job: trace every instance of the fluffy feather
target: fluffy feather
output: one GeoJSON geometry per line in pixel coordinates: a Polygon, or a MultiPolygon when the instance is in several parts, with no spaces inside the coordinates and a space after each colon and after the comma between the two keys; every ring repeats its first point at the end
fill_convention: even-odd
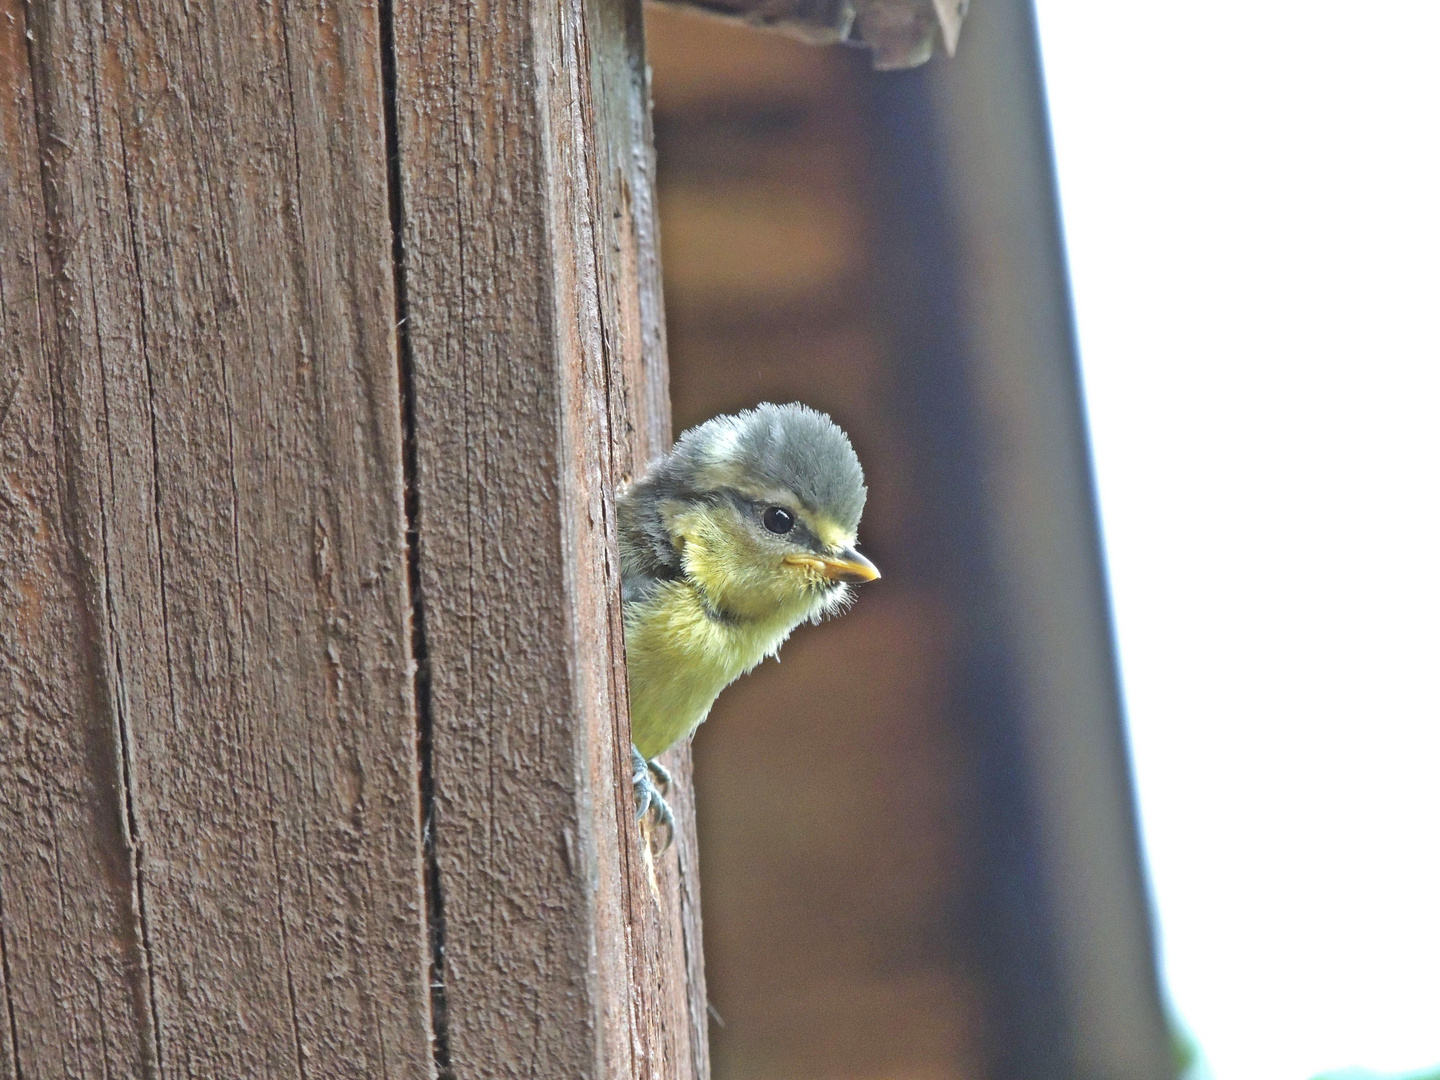
{"type": "Polygon", "coordinates": [[[683,434],[671,451],[620,497],[618,508],[633,739],[647,760],[694,731],[725,686],[776,652],[798,624],[841,610],[850,600],[850,587],[785,558],[808,554],[831,556],[852,550],[866,494],[862,469],[847,437],[827,416],[801,405],[763,405],[737,415],[718,417],[683,434]],[[793,515],[794,529],[779,536],[764,525],[765,512],[775,506],[793,515]]]}

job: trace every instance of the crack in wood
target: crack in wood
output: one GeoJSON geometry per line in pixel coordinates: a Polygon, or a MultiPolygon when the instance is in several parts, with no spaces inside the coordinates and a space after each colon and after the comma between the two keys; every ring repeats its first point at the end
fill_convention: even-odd
{"type": "Polygon", "coordinates": [[[24,1080],[19,1057],[19,1033],[13,998],[10,990],[13,980],[10,966],[3,890],[0,890],[0,990],[4,993],[6,1014],[8,1019],[11,1064],[15,1080],[24,1080]]]}
{"type": "MultiPolygon", "coordinates": [[[[140,971],[131,971],[131,989],[142,1023],[148,1023],[151,1044],[141,1046],[142,1063],[153,1076],[162,1071],[153,964],[147,921],[141,850],[137,840],[130,768],[130,738],[120,688],[124,674],[115,655],[117,685],[112,686],[105,658],[109,617],[113,614],[106,533],[106,508],[103,496],[97,493],[97,507],[101,521],[100,567],[81,539],[84,531],[82,499],[74,474],[78,448],[66,440],[76,435],[63,399],[63,382],[54,370],[48,373],[56,385],[49,388],[54,431],[57,492],[62,492],[62,516],[72,518],[66,529],[71,572],[84,599],[80,606],[81,639],[86,642],[95,717],[112,720],[100,751],[105,759],[98,770],[118,792],[118,812],[112,820],[118,835],[101,837],[103,847],[118,839],[135,923],[126,929],[137,937],[140,971]],[[103,606],[107,622],[103,627],[94,605],[103,606]],[[145,980],[143,987],[132,982],[136,974],[145,980]]],[[[31,25],[32,4],[23,5],[23,33],[28,67],[48,260],[53,298],[62,311],[74,304],[77,287],[58,194],[60,167],[49,147],[53,143],[74,154],[76,148],[56,131],[53,110],[55,89],[41,73],[42,36],[48,38],[48,27],[31,25]]],[[[15,1076],[20,1077],[18,1026],[10,986],[8,947],[2,942],[15,1076]]],[[[128,186],[127,215],[136,267],[140,267],[128,186]]],[[[58,858],[54,867],[61,907],[64,902],[58,858]]],[[[104,357],[97,334],[97,356],[104,371],[104,357]]],[[[143,294],[141,298],[142,352],[144,348],[143,294]]],[[[90,49],[95,52],[94,27],[90,26],[90,49]]],[[[94,282],[92,265],[89,282],[93,301],[94,282]]],[[[3,937],[3,916],[0,912],[0,933],[3,937]]],[[[37,299],[40,268],[37,260],[37,299]]]]}
{"type": "MultiPolygon", "coordinates": [[[[155,968],[146,903],[143,852],[136,839],[133,790],[129,770],[131,736],[118,697],[114,703],[119,744],[117,748],[122,766],[126,829],[132,861],[136,909],[149,992],[148,1008],[157,1075],[163,1075],[160,1023],[155,981],[155,968]]],[[[154,527],[160,581],[161,633],[164,643],[165,663],[172,718],[178,723],[179,715],[174,683],[174,665],[170,641],[170,620],[166,582],[166,557],[161,518],[161,491],[159,438],[153,369],[147,334],[148,316],[145,294],[143,287],[136,290],[139,313],[140,354],[143,360],[149,400],[154,527]]],[[[137,281],[144,279],[128,153],[123,137],[120,141],[122,165],[125,177],[126,219],[137,281]]]]}
{"type": "Polygon", "coordinates": [[[413,693],[416,714],[418,791],[422,837],[426,927],[430,950],[429,989],[433,1059],[440,1080],[452,1078],[445,969],[445,934],[444,899],[436,845],[433,734],[428,648],[420,563],[420,499],[417,455],[414,356],[410,333],[404,238],[404,202],[400,168],[396,61],[393,0],[379,0],[379,20],[387,185],[392,243],[399,398],[401,414],[407,580],[411,610],[411,649],[413,693]]]}
{"type": "MultiPolygon", "coordinates": [[[[277,892],[278,925],[282,956],[284,964],[292,1034],[293,1034],[297,1075],[302,1080],[307,1080],[308,1073],[305,1067],[306,1052],[301,1031],[300,1010],[295,985],[286,925],[286,915],[283,884],[277,892]]],[[[281,866],[281,860],[277,824],[273,818],[270,823],[271,852],[277,867],[281,866]]]]}

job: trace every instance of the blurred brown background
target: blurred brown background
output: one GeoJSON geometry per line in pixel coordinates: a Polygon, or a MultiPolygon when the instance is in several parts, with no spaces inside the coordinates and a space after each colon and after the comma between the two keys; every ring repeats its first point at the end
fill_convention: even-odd
{"type": "Polygon", "coordinates": [[[885,573],[841,620],[798,630],[780,656],[725,692],[695,741],[707,970],[712,1002],[724,1023],[711,1025],[716,1080],[807,1077],[936,1080],[979,1076],[976,977],[958,954],[946,918],[947,901],[966,873],[965,834],[953,790],[967,757],[943,718],[951,622],[908,551],[921,497],[877,283],[883,208],[864,91],[875,76],[863,53],[819,47],[654,7],[647,14],[648,49],[653,70],[663,258],[676,431],[763,400],[800,400],[828,413],[852,435],[870,485],[860,544],[885,573]]]}
{"type": "Polygon", "coordinates": [[[957,55],[909,72],[873,72],[863,51],[805,46],[787,38],[653,5],[647,10],[675,430],[762,401],[801,401],[828,412],[851,434],[870,485],[860,544],[885,572],[840,620],[798,630],[779,658],[725,691],[693,743],[715,1080],[1161,1080],[1175,1071],[1159,996],[1133,807],[1031,0],[985,0],[972,6],[957,55]]]}

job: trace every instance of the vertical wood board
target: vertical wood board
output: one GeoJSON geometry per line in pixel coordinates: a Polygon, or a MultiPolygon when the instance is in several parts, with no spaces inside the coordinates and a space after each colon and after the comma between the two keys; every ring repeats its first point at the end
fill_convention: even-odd
{"type": "Polygon", "coordinates": [[[87,331],[82,309],[90,287],[82,266],[62,263],[53,274],[41,160],[65,150],[39,129],[25,8],[16,0],[0,5],[0,1005],[0,1076],[77,1075],[82,1068],[113,1075],[147,1075],[154,1063],[147,963],[134,881],[134,856],[105,643],[103,569],[96,552],[95,464],[83,461],[97,418],[82,416],[75,400],[79,373],[62,357],[62,345],[87,331]]]}
{"type": "MultiPolygon", "coordinates": [[[[445,1028],[455,1075],[706,1076],[705,1017],[693,835],[688,828],[659,866],[659,896],[652,896],[632,817],[613,488],[669,443],[645,75],[638,5],[509,0],[480,8],[457,2],[405,5],[396,11],[396,73],[408,335],[413,356],[420,561],[434,755],[435,853],[444,925],[445,1028]]],[[[680,811],[693,823],[683,754],[680,811]]]]}
{"type": "MultiPolygon", "coordinates": [[[[17,449],[37,478],[15,481],[21,497],[45,495],[68,550],[25,549],[53,602],[45,623],[73,629],[78,648],[56,634],[19,668],[57,687],[44,734],[74,747],[75,792],[45,791],[64,770],[10,745],[0,787],[26,822],[37,819],[36,800],[69,796],[76,817],[106,804],[115,822],[80,823],[74,880],[8,879],[36,905],[68,903],[72,887],[140,942],[88,945],[82,932],[61,934],[79,958],[15,976],[9,992],[24,1075],[99,1073],[102,1059],[86,1044],[64,1059],[53,1050],[76,1040],[67,1010],[45,1010],[46,994],[95,997],[95,1038],[117,1042],[112,1075],[218,1076],[429,1076],[432,1070],[421,881],[392,288],[377,11],[370,7],[137,3],[60,3],[15,11],[30,62],[34,168],[7,138],[7,166],[38,172],[44,207],[6,205],[6,234],[36,236],[40,356],[21,346],[37,425],[50,396],[55,478],[42,488],[36,454],[17,449]],[[119,981],[85,963],[109,950],[128,974],[119,981]],[[133,1004],[109,1004],[115,986],[129,987],[133,1004]]],[[[5,934],[41,934],[10,901],[3,915],[5,934]]],[[[14,876],[11,848],[26,836],[5,828],[6,876],[14,876]]]]}

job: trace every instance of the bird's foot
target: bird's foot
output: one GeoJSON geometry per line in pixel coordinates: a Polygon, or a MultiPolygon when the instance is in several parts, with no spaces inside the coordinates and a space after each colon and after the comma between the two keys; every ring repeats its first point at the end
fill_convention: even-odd
{"type": "Polygon", "coordinates": [[[637,821],[644,821],[648,814],[653,814],[656,826],[665,826],[666,836],[658,852],[663,854],[673,841],[675,828],[674,816],[662,793],[668,791],[672,782],[671,773],[656,761],[647,761],[637,748],[632,747],[632,759],[633,767],[632,780],[637,810],[637,821]]]}
{"type": "MultiPolygon", "coordinates": [[[[650,773],[659,781],[658,786],[662,793],[668,794],[673,781],[672,773],[656,759],[647,761],[646,764],[650,773]]],[[[634,752],[638,755],[638,751],[634,752]]]]}

